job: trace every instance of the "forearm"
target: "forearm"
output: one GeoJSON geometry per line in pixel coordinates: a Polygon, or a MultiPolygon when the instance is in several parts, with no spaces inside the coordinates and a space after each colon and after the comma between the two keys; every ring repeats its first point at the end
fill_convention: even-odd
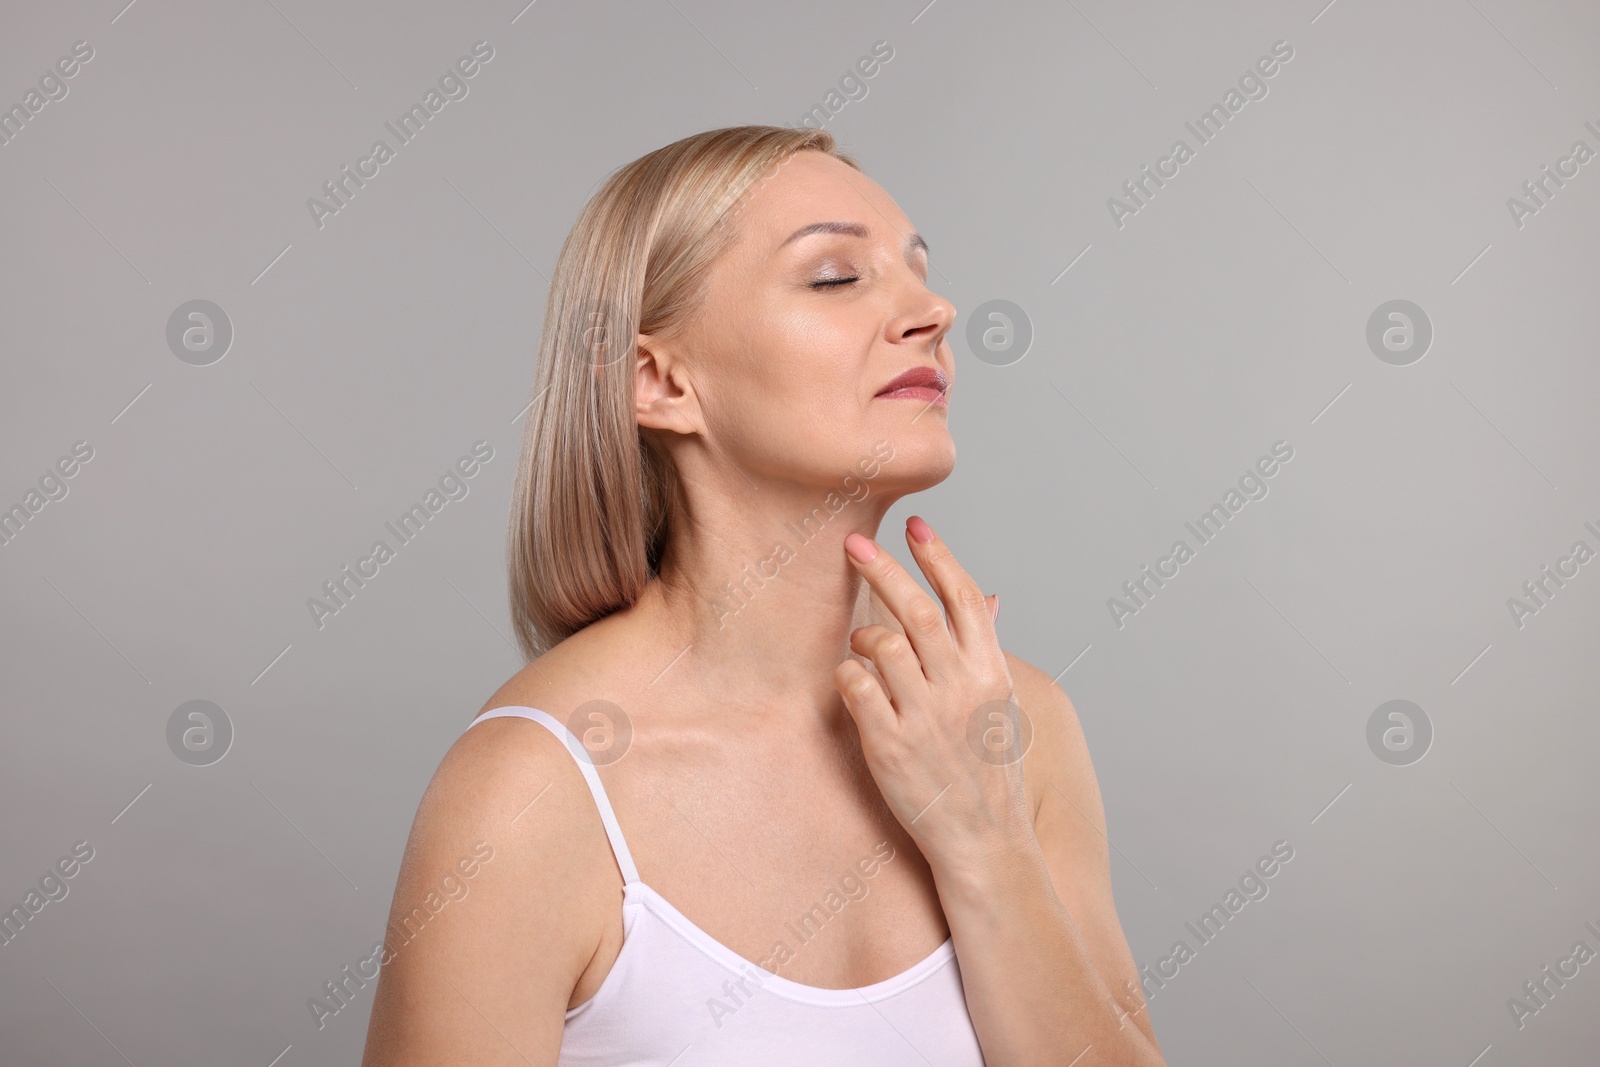
{"type": "Polygon", "coordinates": [[[987,1064],[991,1067],[1162,1067],[1166,1063],[1149,1037],[1118,1004],[1087,951],[1074,920],[1055,893],[1041,850],[1030,832],[1014,845],[959,865],[933,866],[934,878],[956,948],[967,1005],[987,1064]]]}

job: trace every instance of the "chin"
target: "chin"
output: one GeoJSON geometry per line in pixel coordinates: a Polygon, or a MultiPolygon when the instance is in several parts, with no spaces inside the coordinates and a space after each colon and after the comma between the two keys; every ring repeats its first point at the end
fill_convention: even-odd
{"type": "Polygon", "coordinates": [[[917,432],[916,428],[931,417],[931,412],[910,429],[902,428],[885,438],[886,446],[882,446],[882,452],[892,447],[892,457],[882,462],[882,471],[877,480],[886,485],[891,484],[903,492],[916,492],[939,484],[952,473],[956,460],[956,444],[941,420],[928,426],[928,432],[917,432]]]}

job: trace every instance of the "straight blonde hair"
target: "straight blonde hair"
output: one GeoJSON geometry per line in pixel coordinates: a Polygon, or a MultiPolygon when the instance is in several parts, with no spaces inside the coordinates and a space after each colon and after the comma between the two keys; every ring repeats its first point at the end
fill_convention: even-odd
{"type": "Polygon", "coordinates": [[[635,420],[635,347],[638,333],[669,335],[689,322],[703,303],[710,267],[738,235],[733,223],[744,193],[798,151],[819,150],[861,170],[824,129],[747,125],[701,132],[652,151],[614,172],[581,210],[558,255],[541,331],[532,404],[526,421],[512,497],[507,550],[511,617],[520,649],[529,662],[583,627],[635,602],[658,569],[680,490],[670,459],[643,435],[635,420]]]}

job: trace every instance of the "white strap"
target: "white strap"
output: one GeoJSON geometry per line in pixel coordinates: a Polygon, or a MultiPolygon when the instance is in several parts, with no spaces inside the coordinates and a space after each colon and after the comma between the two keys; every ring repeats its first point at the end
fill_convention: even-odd
{"type": "Polygon", "coordinates": [[[522,706],[506,706],[480,715],[472,724],[496,717],[517,716],[540,722],[562,741],[573,756],[589,787],[625,883],[629,884],[639,881],[637,870],[592,758],[579,739],[553,715],[540,709],[522,706]]]}

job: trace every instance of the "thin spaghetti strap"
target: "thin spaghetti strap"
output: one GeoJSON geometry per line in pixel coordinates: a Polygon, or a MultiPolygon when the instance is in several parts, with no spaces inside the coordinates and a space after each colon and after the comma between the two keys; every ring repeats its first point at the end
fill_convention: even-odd
{"type": "Polygon", "coordinates": [[[508,706],[495,709],[481,715],[470,726],[488,719],[505,716],[517,716],[540,722],[561,741],[573,756],[588,785],[625,883],[630,884],[639,881],[638,873],[614,812],[592,759],[582,744],[560,720],[544,710],[523,706],[508,706]]]}

